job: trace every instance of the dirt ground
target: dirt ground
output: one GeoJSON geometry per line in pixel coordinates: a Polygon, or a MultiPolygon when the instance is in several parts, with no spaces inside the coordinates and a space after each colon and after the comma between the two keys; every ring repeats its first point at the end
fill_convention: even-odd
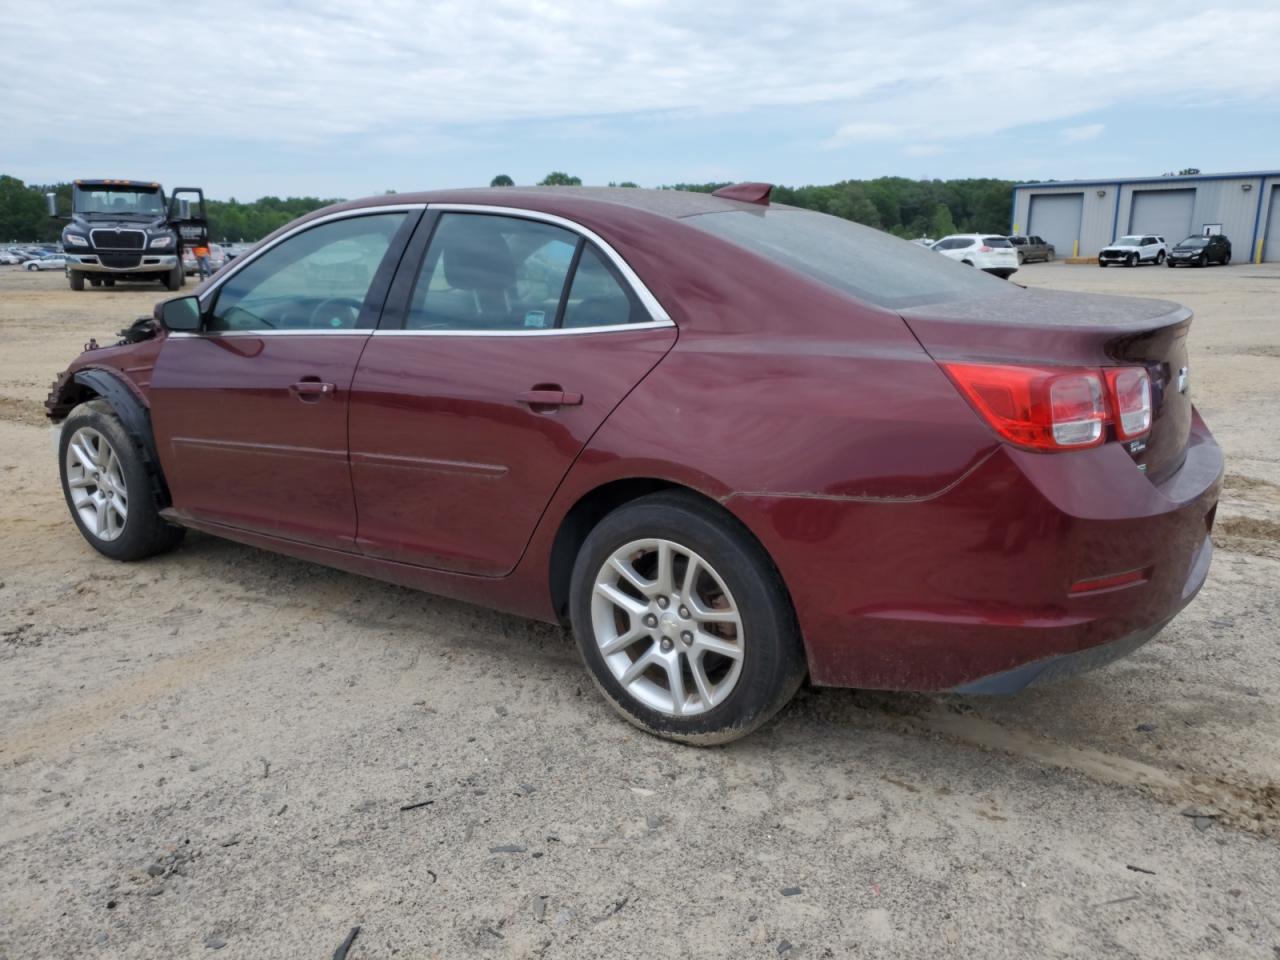
{"type": "Polygon", "coordinates": [[[193,534],[175,554],[135,565],[112,564],[84,544],[67,516],[40,404],[51,379],[92,335],[104,342],[163,295],[159,287],[69,292],[63,276],[0,268],[0,937],[0,957],[328,957],[357,925],[351,960],[380,957],[1249,957],[1280,958],[1280,359],[1280,264],[1194,270],[1028,265],[1016,278],[1028,285],[1170,297],[1194,308],[1191,375],[1196,400],[1229,456],[1213,569],[1202,595],[1153,643],[1108,669],[1002,700],[809,690],[764,731],[724,749],[693,749],[651,739],[620,721],[597,697],[561,631],[193,534]]]}

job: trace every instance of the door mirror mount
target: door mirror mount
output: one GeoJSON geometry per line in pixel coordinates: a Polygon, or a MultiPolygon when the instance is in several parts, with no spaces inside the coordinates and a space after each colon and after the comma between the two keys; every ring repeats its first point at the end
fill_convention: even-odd
{"type": "Polygon", "coordinates": [[[158,305],[156,310],[157,318],[162,326],[170,332],[197,332],[203,327],[203,317],[197,296],[187,296],[165,301],[158,305]]]}

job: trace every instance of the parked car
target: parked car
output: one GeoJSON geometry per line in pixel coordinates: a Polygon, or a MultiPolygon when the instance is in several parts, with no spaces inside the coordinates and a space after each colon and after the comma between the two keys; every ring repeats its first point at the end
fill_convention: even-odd
{"type": "Polygon", "coordinates": [[[1008,237],[1009,242],[1013,245],[1018,255],[1019,264],[1031,261],[1040,261],[1049,262],[1053,260],[1055,255],[1055,247],[1038,236],[1025,236],[1013,235],[1008,237]]]}
{"type": "Polygon", "coordinates": [[[1211,263],[1230,264],[1232,249],[1229,239],[1221,234],[1208,237],[1192,236],[1181,241],[1170,251],[1166,262],[1169,267],[1180,265],[1193,265],[1203,267],[1211,263]]]}
{"type": "Polygon", "coordinates": [[[1129,267],[1133,267],[1143,263],[1161,264],[1165,261],[1168,251],[1166,240],[1162,236],[1148,235],[1128,235],[1120,238],[1114,243],[1100,251],[1098,259],[1100,267],[1119,264],[1129,267]]]}
{"type": "Polygon", "coordinates": [[[1001,693],[1115,659],[1150,639],[1195,595],[1206,578],[1223,465],[1221,452],[1190,400],[1186,343],[1191,313],[1170,303],[1019,288],[847,219],[768,203],[768,185],[747,184],[705,194],[629,189],[491,189],[383,196],[327,207],[293,222],[189,296],[165,301],[118,345],[85,351],[56,379],[46,406],[59,431],[60,482],[73,521],[92,548],[116,560],[137,560],[175,547],[189,528],[541,620],[571,624],[588,671],[610,704],[643,730],[694,744],[724,742],[751,732],[785,704],[807,674],[817,685],[1001,693]],[[315,263],[341,262],[340,279],[317,290],[315,263]]]}
{"type": "Polygon", "coordinates": [[[29,260],[24,265],[25,269],[31,271],[60,270],[64,270],[66,265],[66,258],[61,254],[50,254],[29,260]]]}
{"type": "Polygon", "coordinates": [[[0,250],[0,264],[9,265],[16,265],[25,262],[25,258],[11,252],[0,250]]]}
{"type": "Polygon", "coordinates": [[[1015,249],[1005,236],[984,234],[956,234],[944,238],[936,242],[930,249],[950,258],[1000,277],[1007,278],[1017,271],[1020,262],[1015,249]]]}

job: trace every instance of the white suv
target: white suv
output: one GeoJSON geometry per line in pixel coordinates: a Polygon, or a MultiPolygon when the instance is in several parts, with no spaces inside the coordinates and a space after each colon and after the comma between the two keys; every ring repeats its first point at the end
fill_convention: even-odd
{"type": "Polygon", "coordinates": [[[1167,257],[1168,247],[1164,237],[1153,235],[1127,235],[1121,237],[1114,243],[1106,247],[1099,253],[1098,262],[1100,267],[1116,264],[1132,267],[1144,263],[1162,264],[1167,257]]]}
{"type": "Polygon", "coordinates": [[[982,234],[958,234],[945,237],[933,244],[930,249],[948,257],[1006,279],[1017,271],[1019,265],[1017,251],[1006,236],[982,234]]]}

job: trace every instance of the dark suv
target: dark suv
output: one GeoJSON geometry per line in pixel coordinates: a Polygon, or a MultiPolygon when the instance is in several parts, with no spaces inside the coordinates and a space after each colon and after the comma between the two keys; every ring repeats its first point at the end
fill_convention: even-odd
{"type": "Polygon", "coordinates": [[[1169,252],[1166,262],[1169,267],[1180,265],[1193,265],[1203,267],[1214,261],[1225,265],[1230,263],[1232,250],[1230,240],[1224,235],[1192,236],[1181,241],[1169,252]]]}

